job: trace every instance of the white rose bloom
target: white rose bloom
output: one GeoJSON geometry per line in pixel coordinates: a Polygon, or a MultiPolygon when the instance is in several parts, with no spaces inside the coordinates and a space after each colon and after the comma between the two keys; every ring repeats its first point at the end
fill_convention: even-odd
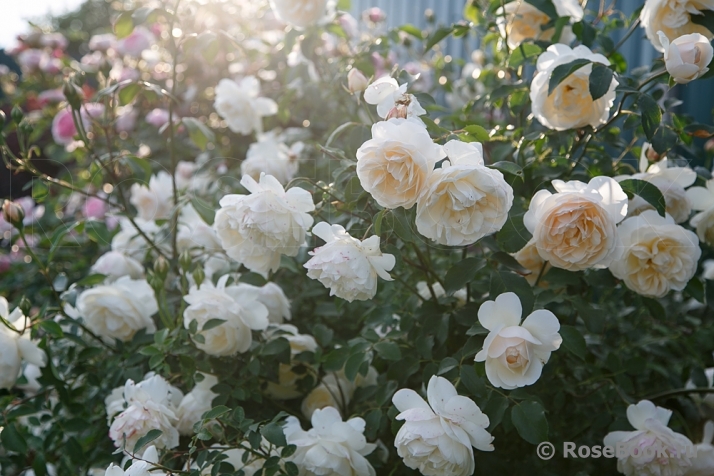
{"type": "Polygon", "coordinates": [[[508,292],[498,296],[495,301],[487,301],[482,304],[478,312],[479,323],[490,332],[484,342],[483,348],[475,357],[476,362],[485,362],[486,374],[492,385],[506,389],[513,389],[534,384],[540,378],[543,367],[548,361],[552,352],[559,348],[563,340],[559,334],[560,324],[556,316],[551,312],[543,309],[534,311],[521,323],[522,305],[516,293],[508,292]]]}
{"type": "Polygon", "coordinates": [[[205,378],[201,381],[196,383],[195,387],[188,393],[183,398],[177,409],[176,414],[178,421],[176,426],[180,434],[188,436],[193,435],[193,428],[194,424],[201,420],[201,416],[212,408],[212,401],[218,395],[210,389],[214,386],[218,384],[218,380],[214,375],[203,374],[205,378]]]}
{"type": "Polygon", "coordinates": [[[181,210],[179,217],[178,227],[177,246],[179,251],[199,249],[209,252],[215,252],[222,251],[222,246],[212,226],[207,224],[191,204],[186,204],[181,210]]]}
{"type": "MultiPolygon", "coordinates": [[[[153,445],[147,448],[143,453],[140,459],[134,460],[127,470],[125,471],[119,466],[111,464],[103,474],[106,476],[165,476],[166,473],[162,471],[158,471],[155,465],[159,463],[158,453],[156,447],[153,445]]],[[[127,448],[130,450],[133,448],[127,448]]]]}
{"type": "MultiPolygon", "coordinates": [[[[647,158],[648,154],[653,150],[651,144],[645,142],[642,147],[639,165],[640,173],[629,176],[619,176],[614,178],[619,181],[627,179],[636,179],[648,181],[657,187],[663,194],[666,204],[666,212],[672,216],[677,224],[688,220],[692,209],[692,204],[685,189],[693,184],[696,180],[696,173],[688,167],[682,167],[670,166],[666,157],[650,166],[647,158]]],[[[636,194],[628,204],[628,217],[639,215],[646,210],[654,210],[653,206],[636,194]]]]}
{"type": "Polygon", "coordinates": [[[616,258],[618,254],[616,225],[626,217],[628,200],[627,196],[618,183],[610,177],[599,176],[594,178],[587,184],[577,181],[564,182],[560,180],[553,180],[552,184],[558,193],[553,194],[546,190],[541,190],[535,194],[531,201],[528,212],[524,216],[524,224],[533,236],[533,240],[541,257],[555,267],[575,271],[591,268],[605,268],[616,258]]]}
{"type": "Polygon", "coordinates": [[[20,373],[23,360],[38,367],[44,367],[47,361],[47,357],[44,351],[39,348],[36,343],[31,340],[29,335],[31,322],[29,318],[25,317],[20,309],[16,308],[10,313],[8,301],[4,297],[0,297],[0,315],[4,320],[12,325],[15,330],[9,328],[4,324],[0,322],[0,389],[9,389],[13,387],[20,373]]]}
{"type": "Polygon", "coordinates": [[[689,188],[686,193],[692,205],[692,210],[699,211],[690,221],[690,225],[696,229],[699,239],[704,242],[714,246],[714,179],[711,179],[706,182],[706,187],[701,187],[697,186],[689,188]]]}
{"type": "Polygon", "coordinates": [[[372,126],[372,139],[364,143],[357,152],[357,174],[363,188],[383,207],[392,209],[400,207],[411,208],[425,189],[436,162],[446,157],[444,149],[433,142],[424,125],[417,121],[401,119],[392,119],[388,121],[378,122],[372,126]]]}
{"type": "Polygon", "coordinates": [[[501,172],[484,166],[482,145],[475,143],[468,143],[452,140],[443,147],[449,159],[430,175],[424,190],[417,203],[416,227],[420,234],[442,245],[455,246],[471,245],[485,236],[495,233],[501,229],[506,221],[513,202],[513,189],[505,180],[501,172]]]}
{"type": "Polygon", "coordinates": [[[229,356],[245,352],[249,349],[252,342],[252,330],[265,330],[268,325],[268,310],[258,299],[251,286],[239,285],[226,286],[229,275],[220,277],[215,287],[209,280],[203,282],[200,288],[192,286],[184,299],[189,305],[185,310],[183,315],[184,327],[189,330],[192,320],[197,320],[199,334],[203,337],[204,342],[194,341],[197,347],[210,355],[219,356],[229,356]],[[220,319],[226,321],[219,325],[203,331],[203,326],[212,319],[220,319]]]}
{"type": "Polygon", "coordinates": [[[666,35],[661,30],[658,34],[661,44],[664,49],[664,53],[665,65],[667,70],[676,83],[682,84],[686,84],[704,75],[709,71],[708,67],[714,55],[714,50],[708,38],[700,34],[696,33],[680,36],[670,43],[666,35]]]}
{"type": "MultiPolygon", "coordinates": [[[[496,11],[497,23],[502,37],[507,39],[508,48],[514,49],[527,39],[546,41],[552,40],[555,31],[554,27],[542,29],[552,21],[549,16],[526,1],[517,0],[507,3],[496,11]]],[[[584,15],[583,9],[577,0],[554,0],[553,4],[559,17],[569,17],[573,23],[583,19],[584,15]]],[[[561,33],[559,43],[570,44],[575,38],[571,26],[566,24],[561,33]]]]}
{"type": "Polygon", "coordinates": [[[714,437],[714,422],[711,421],[707,421],[704,428],[704,433],[702,442],[696,445],[696,456],[691,460],[692,466],[686,471],[685,476],[711,476],[714,472],[714,447],[712,444],[714,437]]]}
{"type": "Polygon", "coordinates": [[[394,444],[400,457],[409,468],[416,469],[426,476],[468,476],[473,474],[475,466],[472,446],[481,451],[494,451],[493,438],[486,429],[489,425],[489,419],[471,399],[458,395],[454,386],[446,379],[433,375],[428,384],[427,391],[428,403],[412,389],[401,389],[391,398],[395,406],[401,413],[396,416],[396,420],[405,420],[404,424],[397,433],[394,444]]]}
{"type": "Polygon", "coordinates": [[[610,66],[609,61],[604,55],[593,53],[588,47],[581,45],[572,49],[566,45],[553,44],[537,60],[537,72],[531,84],[530,95],[534,115],[547,128],[561,131],[579,128],[589,125],[594,128],[606,122],[616,96],[615,90],[619,83],[614,77],[606,94],[595,101],[591,98],[589,87],[589,77],[592,70],[592,63],[581,67],[559,84],[549,96],[548,91],[551,73],[557,66],[569,63],[577,59],[584,59],[610,66]]]}
{"type": "Polygon", "coordinates": [[[252,133],[253,131],[262,132],[262,118],[276,114],[278,108],[276,103],[272,99],[260,97],[260,85],[258,79],[249,75],[238,82],[228,79],[221,79],[215,89],[215,98],[214,107],[218,113],[226,122],[231,131],[245,135],[252,133]]]}
{"type": "Polygon", "coordinates": [[[297,445],[295,453],[289,458],[301,470],[301,474],[310,474],[326,476],[376,476],[376,472],[365,457],[375,449],[377,445],[368,443],[364,437],[365,421],[361,418],[353,418],[344,422],[338,410],[332,407],[328,407],[314,412],[311,419],[313,428],[307,431],[303,430],[298,419],[293,416],[288,417],[284,430],[288,445],[297,445]]]}
{"type": "Polygon", "coordinates": [[[314,220],[308,213],[314,211],[315,207],[310,193],[298,187],[291,188],[286,192],[278,180],[269,175],[261,174],[260,182],[256,183],[250,176],[243,176],[241,183],[251,195],[226,195],[219,201],[221,209],[216,212],[214,227],[221,243],[228,256],[241,263],[251,270],[266,277],[270,271],[276,271],[280,264],[280,255],[295,256],[301,246],[305,244],[307,229],[311,227],[314,220]]]}
{"type": "Polygon", "coordinates": [[[116,251],[109,251],[100,257],[91,268],[91,272],[107,276],[104,282],[109,283],[123,276],[128,276],[132,279],[141,279],[144,275],[144,269],[141,263],[131,257],[116,251]]]}
{"type": "Polygon", "coordinates": [[[348,88],[349,92],[353,94],[365,91],[369,84],[369,79],[360,70],[356,68],[352,68],[349,72],[347,77],[348,83],[348,88]]]}
{"type": "Polygon", "coordinates": [[[250,145],[245,159],[241,164],[241,175],[249,175],[255,180],[259,180],[261,173],[274,176],[279,182],[285,185],[296,176],[299,166],[298,158],[304,146],[303,142],[298,142],[289,147],[280,140],[275,131],[258,136],[258,141],[250,145]]]}
{"type": "MultiPolygon", "coordinates": [[[[426,281],[421,281],[416,284],[417,293],[424,299],[428,300],[432,299],[432,294],[426,281]]],[[[453,297],[457,298],[457,307],[463,307],[467,302],[467,290],[464,288],[453,293],[453,297]]],[[[446,296],[445,288],[438,282],[434,282],[431,286],[437,299],[446,296]]]]}
{"type": "MultiPolygon", "coordinates": [[[[217,447],[214,451],[220,451],[222,455],[226,457],[220,461],[230,464],[237,471],[242,470],[245,476],[253,476],[261,470],[265,462],[264,458],[257,457],[253,455],[247,457],[244,464],[243,455],[247,451],[241,448],[219,449],[221,445],[215,444],[210,448],[217,447]]],[[[262,440],[262,450],[274,456],[279,456],[275,448],[271,449],[271,445],[264,437],[262,440]]],[[[213,465],[207,465],[201,471],[200,476],[212,476],[213,465]]],[[[192,469],[199,469],[195,462],[192,465],[192,469]]]]}
{"type": "MultiPolygon", "coordinates": [[[[714,260],[706,260],[702,263],[703,269],[703,271],[702,276],[703,278],[709,280],[714,280],[714,260]]],[[[712,370],[714,373],[714,368],[712,370]]]]}
{"type": "Polygon", "coordinates": [[[306,419],[310,419],[315,410],[330,407],[336,408],[341,412],[348,407],[352,399],[357,388],[377,385],[378,381],[378,374],[375,368],[370,366],[366,375],[364,376],[358,373],[354,381],[350,381],[346,376],[343,369],[337,372],[331,372],[324,376],[320,384],[316,387],[306,396],[301,405],[301,410],[306,419]]]}
{"type": "Polygon", "coordinates": [[[320,22],[324,19],[329,18],[335,5],[334,0],[270,0],[270,5],[277,18],[284,22],[300,29],[304,29],[320,22]]]}
{"type": "Polygon", "coordinates": [[[627,419],[636,431],[617,431],[609,433],[604,439],[604,445],[615,447],[624,447],[625,457],[618,457],[617,470],[627,476],[684,476],[692,464],[690,459],[694,450],[694,445],[688,438],[667,428],[672,412],[661,407],[656,407],[651,401],[643,400],[637,404],[630,405],[627,409],[627,419]],[[658,457],[658,451],[667,453],[667,457],[658,457]]]}
{"type": "Polygon", "coordinates": [[[384,119],[400,118],[404,119],[409,118],[417,118],[428,113],[421,106],[415,96],[411,94],[407,94],[407,83],[400,85],[395,79],[385,75],[368,85],[364,92],[364,100],[369,104],[377,106],[377,112],[380,117],[384,119]]]}
{"type": "Polygon", "coordinates": [[[175,398],[178,390],[173,387],[161,376],[154,375],[137,384],[130,380],[126,382],[123,393],[123,397],[126,407],[114,420],[110,427],[109,434],[116,447],[121,447],[126,439],[126,449],[132,450],[139,439],[153,429],[162,430],[162,435],[153,443],[159,448],[175,448],[179,443],[179,434],[175,426],[177,422],[175,398]]]}
{"type": "Polygon", "coordinates": [[[658,51],[664,52],[665,48],[661,43],[658,32],[662,31],[667,38],[671,40],[688,34],[699,33],[710,39],[714,38],[714,33],[703,26],[692,22],[692,15],[701,15],[710,11],[714,10],[714,4],[709,0],[646,0],[640,15],[641,26],[645,29],[647,37],[658,51]]]}
{"type": "Polygon", "coordinates": [[[326,244],[308,253],[313,257],[303,265],[308,271],[308,277],[319,281],[326,287],[330,289],[330,296],[334,295],[351,302],[355,300],[368,300],[373,298],[377,291],[377,276],[387,281],[393,281],[388,272],[393,268],[396,262],[394,256],[390,254],[383,254],[380,249],[380,236],[374,235],[364,241],[351,237],[341,225],[331,225],[325,222],[320,222],[312,230],[313,234],[324,240],[326,244]]]}
{"type": "Polygon", "coordinates": [[[522,266],[530,272],[525,278],[531,286],[535,285],[541,273],[546,274],[551,267],[539,254],[535,241],[531,239],[520,251],[512,255],[518,262],[522,266]]]}
{"type": "MultiPolygon", "coordinates": [[[[316,341],[311,335],[301,334],[295,326],[286,324],[280,324],[269,327],[265,334],[266,343],[281,337],[286,339],[289,343],[291,351],[291,357],[294,357],[303,352],[315,352],[319,346],[316,341]]],[[[293,371],[293,364],[288,364],[280,363],[278,371],[278,383],[268,382],[265,390],[267,395],[274,399],[283,400],[297,398],[304,394],[297,389],[297,382],[302,377],[293,371]]]]}
{"type": "Polygon", "coordinates": [[[76,308],[79,314],[85,321],[88,328],[94,333],[106,340],[118,339],[126,342],[132,339],[136,332],[144,328],[150,333],[157,329],[151,317],[158,312],[158,305],[153,290],[146,280],[133,280],[128,275],[117,279],[114,283],[102,285],[83,291],[77,299],[76,308]]]}
{"type": "Polygon", "coordinates": [[[285,320],[291,320],[291,313],[290,302],[281,287],[273,282],[270,282],[261,287],[256,287],[257,297],[258,301],[264,304],[268,310],[268,321],[275,324],[281,324],[285,320]]]}
{"type": "Polygon", "coordinates": [[[649,210],[636,217],[626,219],[618,228],[617,233],[622,249],[622,257],[610,264],[610,270],[615,277],[622,279],[628,288],[644,296],[663,297],[671,290],[682,291],[697,271],[697,264],[702,252],[696,234],[675,223],[671,216],[662,217],[655,211],[649,210]]]}
{"type": "MultiPolygon", "coordinates": [[[[137,260],[142,260],[148,250],[153,249],[130,221],[129,219],[122,217],[119,221],[120,230],[113,238],[111,244],[112,250],[123,253],[137,260]]],[[[137,217],[134,221],[144,234],[150,238],[160,249],[166,249],[168,244],[165,238],[160,235],[160,227],[153,221],[143,220],[137,217]]]]}
{"type": "Polygon", "coordinates": [[[136,183],[131,186],[130,192],[131,194],[130,203],[136,207],[140,219],[147,220],[153,220],[166,219],[170,218],[173,206],[173,181],[171,177],[168,173],[162,171],[150,178],[149,186],[143,185],[136,183]]]}

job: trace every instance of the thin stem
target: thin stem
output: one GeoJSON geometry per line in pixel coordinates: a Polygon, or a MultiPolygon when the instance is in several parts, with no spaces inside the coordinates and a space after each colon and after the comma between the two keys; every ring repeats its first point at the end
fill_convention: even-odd
{"type": "Polygon", "coordinates": [[[625,43],[634,32],[640,24],[640,18],[638,17],[636,21],[632,25],[620,41],[616,44],[614,48],[607,56],[609,58],[625,43]]]}

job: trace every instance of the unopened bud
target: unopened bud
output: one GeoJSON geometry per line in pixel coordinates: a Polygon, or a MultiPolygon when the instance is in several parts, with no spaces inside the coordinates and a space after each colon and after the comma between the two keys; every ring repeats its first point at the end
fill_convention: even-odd
{"type": "MultiPolygon", "coordinates": [[[[21,310],[24,316],[28,316],[29,317],[32,313],[32,305],[30,301],[24,296],[23,295],[17,307],[21,310]]],[[[21,327],[19,330],[22,330],[22,325],[21,327]]]]}
{"type": "Polygon", "coordinates": [[[348,76],[348,90],[353,94],[358,93],[365,90],[369,83],[368,78],[358,69],[354,68],[349,71],[348,76]]]}
{"type": "Polygon", "coordinates": [[[373,7],[364,12],[364,16],[370,21],[374,23],[378,23],[384,21],[386,18],[386,13],[381,9],[377,7],[373,7]]]}
{"type": "Polygon", "coordinates": [[[20,122],[19,128],[22,133],[26,136],[30,135],[34,129],[34,127],[29,123],[25,121],[21,123],[20,122]]]}
{"type": "Polygon", "coordinates": [[[4,128],[6,124],[7,120],[6,115],[4,112],[5,111],[0,110],[0,130],[1,132],[4,128]]]}
{"type": "Polygon", "coordinates": [[[191,267],[193,261],[191,256],[189,252],[187,250],[183,252],[182,252],[180,256],[179,257],[179,264],[181,268],[184,272],[188,272],[191,267]]]}
{"type": "Polygon", "coordinates": [[[160,255],[154,262],[154,271],[157,277],[161,279],[161,280],[165,279],[169,271],[169,263],[164,257],[160,255]]]}
{"type": "Polygon", "coordinates": [[[63,93],[65,97],[70,105],[72,109],[77,110],[81,109],[82,99],[81,89],[70,81],[66,81],[63,88],[63,93]]]}
{"type": "Polygon", "coordinates": [[[25,216],[23,208],[18,204],[9,200],[5,200],[2,207],[3,216],[6,222],[11,224],[18,229],[22,229],[23,225],[24,216],[25,216]]]}
{"type": "Polygon", "coordinates": [[[13,121],[17,124],[19,124],[22,120],[24,115],[22,110],[19,106],[14,106],[11,112],[11,117],[13,121]]]}
{"type": "Polygon", "coordinates": [[[201,285],[205,279],[205,273],[202,267],[198,266],[193,272],[193,276],[196,286],[200,288],[201,285]]]}

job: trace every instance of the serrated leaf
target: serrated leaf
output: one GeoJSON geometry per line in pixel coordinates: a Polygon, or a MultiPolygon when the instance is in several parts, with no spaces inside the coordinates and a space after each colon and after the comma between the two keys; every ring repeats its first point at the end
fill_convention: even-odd
{"type": "Polygon", "coordinates": [[[664,197],[658,187],[647,181],[636,179],[627,179],[618,183],[627,194],[634,194],[639,196],[653,206],[660,215],[664,217],[666,212],[666,202],[664,197]]]}
{"type": "Polygon", "coordinates": [[[484,380],[477,375],[476,371],[472,365],[462,365],[460,376],[461,382],[469,391],[472,395],[478,399],[481,399],[485,397],[487,391],[484,380]]]}
{"type": "Polygon", "coordinates": [[[118,93],[119,101],[122,106],[126,105],[132,102],[140,91],[142,89],[140,85],[136,83],[129,83],[121,88],[118,93]]]}
{"type": "Polygon", "coordinates": [[[511,419],[520,436],[526,441],[532,444],[537,444],[547,440],[548,436],[548,423],[545,415],[545,411],[540,403],[533,401],[525,401],[513,407],[511,414],[511,419]]]}
{"type": "Polygon", "coordinates": [[[231,411],[231,409],[224,405],[219,405],[204,413],[201,418],[204,420],[212,420],[217,418],[231,411]]]}
{"type": "Polygon", "coordinates": [[[410,24],[406,24],[399,27],[399,30],[404,32],[422,41],[423,37],[422,31],[419,28],[414,25],[410,24]]]}
{"type": "Polygon", "coordinates": [[[208,143],[215,142],[215,134],[207,126],[197,119],[192,117],[182,117],[182,122],[188,130],[190,138],[199,149],[205,150],[208,143]]]}
{"type": "Polygon", "coordinates": [[[206,321],[201,330],[206,331],[212,329],[221,325],[227,321],[223,319],[213,318],[206,321]]]}
{"type": "Polygon", "coordinates": [[[379,356],[386,360],[397,361],[401,359],[402,357],[401,351],[399,347],[395,342],[389,341],[382,341],[384,342],[379,342],[374,345],[375,350],[379,356]]]}
{"type": "Polygon", "coordinates": [[[27,444],[25,439],[14,424],[10,424],[5,426],[0,434],[0,441],[3,447],[8,451],[24,454],[27,452],[27,444]]]}
{"type": "Polygon", "coordinates": [[[151,442],[157,439],[161,436],[163,432],[157,429],[152,429],[145,435],[138,439],[133,449],[133,454],[140,454],[143,449],[151,442]]]}
{"type": "Polygon", "coordinates": [[[662,112],[658,104],[651,96],[644,94],[640,94],[637,101],[638,107],[641,113],[641,120],[643,129],[648,140],[651,142],[662,120],[662,112]]]}
{"type": "Polygon", "coordinates": [[[484,261],[476,258],[468,258],[461,261],[449,269],[444,279],[444,288],[447,294],[449,295],[465,287],[466,284],[473,280],[480,269],[484,267],[484,261]]]}
{"type": "Polygon", "coordinates": [[[428,39],[426,43],[424,53],[430,51],[434,46],[454,32],[454,26],[450,27],[441,27],[436,30],[428,39]]]}
{"type": "Polygon", "coordinates": [[[134,29],[134,25],[131,13],[127,12],[124,12],[119,15],[114,25],[114,31],[117,38],[121,39],[130,35],[134,29]]]}
{"type": "Polygon", "coordinates": [[[526,3],[528,3],[547,15],[552,19],[557,19],[559,16],[557,11],[552,0],[526,0],[526,3]]]}
{"type": "Polygon", "coordinates": [[[560,333],[563,340],[563,346],[568,350],[583,360],[585,360],[587,353],[587,345],[584,338],[578,329],[572,326],[567,326],[565,325],[560,327],[560,333]]]}
{"type": "Polygon", "coordinates": [[[517,164],[512,162],[506,161],[500,161],[495,163],[488,166],[490,168],[498,170],[502,172],[521,177],[523,176],[523,171],[521,167],[517,164]]]}
{"type": "Polygon", "coordinates": [[[261,355],[277,355],[290,350],[290,345],[288,340],[283,337],[278,337],[280,338],[273,339],[266,343],[261,352],[261,355]]]}
{"type": "Polygon", "coordinates": [[[442,375],[459,366],[459,362],[457,360],[451,357],[445,357],[440,363],[437,373],[437,375],[442,375]]]}
{"type": "Polygon", "coordinates": [[[591,61],[583,58],[579,58],[568,63],[557,66],[552,72],[549,81],[548,95],[552,94],[555,89],[566,79],[577,70],[591,63],[591,61]]]}
{"type": "Polygon", "coordinates": [[[344,367],[345,375],[347,379],[353,382],[355,379],[363,362],[365,361],[366,356],[364,352],[358,352],[351,355],[347,360],[344,367]]]}
{"type": "Polygon", "coordinates": [[[477,125],[473,125],[464,126],[464,130],[471,136],[476,139],[477,142],[486,142],[490,140],[490,135],[488,131],[484,127],[477,125]]]}
{"type": "Polygon", "coordinates": [[[614,74],[613,70],[601,63],[593,63],[592,70],[589,79],[589,88],[590,94],[593,100],[597,100],[604,96],[609,91],[614,74]]]}
{"type": "Polygon", "coordinates": [[[64,336],[64,333],[60,325],[56,322],[50,320],[46,320],[41,322],[39,326],[49,334],[57,338],[60,338],[64,336]]]}
{"type": "Polygon", "coordinates": [[[519,251],[527,244],[531,237],[530,233],[525,226],[523,220],[523,213],[517,214],[510,214],[506,222],[497,235],[497,240],[500,248],[507,253],[515,253],[519,251]]]}
{"type": "Polygon", "coordinates": [[[260,428],[260,433],[272,444],[282,447],[287,445],[285,435],[282,427],[278,423],[272,422],[260,428]]]}
{"type": "Polygon", "coordinates": [[[544,51],[541,47],[532,43],[521,43],[517,48],[513,50],[508,62],[508,66],[512,68],[516,68],[532,58],[536,58],[544,51]]]}

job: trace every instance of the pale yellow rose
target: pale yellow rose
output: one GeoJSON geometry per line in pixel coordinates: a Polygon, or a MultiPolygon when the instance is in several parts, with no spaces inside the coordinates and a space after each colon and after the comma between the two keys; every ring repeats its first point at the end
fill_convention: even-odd
{"type": "Polygon", "coordinates": [[[658,51],[664,52],[665,48],[661,43],[658,33],[660,30],[671,41],[686,34],[699,33],[711,40],[714,36],[712,32],[703,26],[692,22],[692,15],[701,15],[707,11],[714,10],[714,3],[710,0],[647,0],[640,14],[641,26],[645,29],[647,37],[658,51]]]}
{"type": "Polygon", "coordinates": [[[692,187],[687,190],[687,195],[692,204],[693,209],[700,212],[690,219],[690,225],[696,228],[697,234],[700,240],[714,246],[714,179],[711,179],[706,182],[706,187],[692,187]]]}
{"type": "Polygon", "coordinates": [[[535,241],[531,240],[519,251],[512,255],[518,262],[522,266],[528,270],[531,273],[525,277],[531,286],[534,286],[542,272],[544,275],[552,267],[539,255],[535,241]],[[543,267],[545,263],[545,268],[543,267]]]}
{"type": "MultiPolygon", "coordinates": [[[[547,41],[552,40],[556,28],[543,29],[552,19],[545,13],[523,0],[515,0],[496,10],[497,22],[501,36],[508,39],[508,46],[513,50],[527,39],[547,41]]],[[[559,16],[564,17],[569,17],[576,22],[582,20],[584,12],[577,0],[554,0],[554,5],[559,16]]],[[[566,26],[561,33],[559,43],[570,43],[575,37],[570,26],[566,26]]]]}

